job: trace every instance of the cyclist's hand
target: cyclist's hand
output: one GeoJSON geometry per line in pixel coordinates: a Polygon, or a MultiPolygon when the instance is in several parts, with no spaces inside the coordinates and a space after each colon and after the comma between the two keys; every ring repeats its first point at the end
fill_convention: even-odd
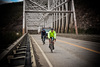
{"type": "Polygon", "coordinates": [[[51,40],[51,39],[52,38],[48,39],[51,40]]]}

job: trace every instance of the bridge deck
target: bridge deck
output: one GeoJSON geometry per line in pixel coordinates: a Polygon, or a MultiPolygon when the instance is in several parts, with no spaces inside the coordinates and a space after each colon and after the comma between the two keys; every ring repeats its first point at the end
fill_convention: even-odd
{"type": "Polygon", "coordinates": [[[49,48],[48,45],[48,39],[46,39],[46,43],[47,44],[43,45],[41,39],[40,40],[40,35],[30,35],[32,36],[35,43],[34,46],[36,54],[38,58],[37,59],[39,63],[37,64],[41,66],[42,64],[42,67],[49,67],[47,66],[56,67],[92,67],[96,66],[95,67],[99,65],[100,66],[99,62],[100,60],[100,48],[99,50],[100,46],[99,46],[100,44],[100,43],[98,43],[87,41],[80,40],[68,38],[62,37],[58,37],[57,35],[57,41],[55,43],[55,48],[54,53],[51,53],[49,48]]]}

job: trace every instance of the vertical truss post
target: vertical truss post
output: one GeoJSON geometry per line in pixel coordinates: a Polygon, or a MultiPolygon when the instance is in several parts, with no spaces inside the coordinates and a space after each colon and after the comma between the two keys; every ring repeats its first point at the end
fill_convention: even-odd
{"type": "MultiPolygon", "coordinates": [[[[68,17],[68,22],[67,29],[67,33],[69,33],[70,25],[71,20],[70,22],[71,14],[69,12],[68,17]]],[[[68,4],[68,9],[70,12],[71,8],[71,1],[69,1],[68,4]]]]}
{"type": "Polygon", "coordinates": [[[55,27],[54,29],[56,30],[56,12],[55,15],[55,19],[54,23],[55,27]]]}
{"type": "MultiPolygon", "coordinates": [[[[57,31],[57,19],[58,21],[57,13],[56,14],[56,33],[57,31]]],[[[56,1],[56,7],[57,5],[57,0],[56,1]]],[[[57,7],[56,10],[57,11],[57,7]]]]}
{"type": "MultiPolygon", "coordinates": [[[[58,19],[59,14],[57,12],[57,33],[58,33],[59,21],[59,17],[58,19]]],[[[58,11],[58,8],[57,9],[58,11]]]]}
{"type": "MultiPolygon", "coordinates": [[[[59,13],[57,13],[57,33],[58,33],[59,21],[59,13]]],[[[57,12],[59,9],[60,8],[57,8],[57,12]]],[[[59,2],[58,0],[58,4],[59,6],[59,2]]]]}
{"type": "MultiPolygon", "coordinates": [[[[73,23],[74,25],[73,17],[73,13],[71,13],[71,17],[70,20],[71,18],[70,23],[71,21],[70,26],[71,32],[73,32],[73,23]]],[[[72,2],[71,3],[71,11],[73,11],[72,2]]]]}
{"type": "Polygon", "coordinates": [[[78,35],[77,25],[76,18],[75,9],[74,5],[74,1],[72,0],[72,5],[73,9],[74,21],[75,27],[76,35],[78,35]]]}
{"type": "Polygon", "coordinates": [[[46,20],[44,18],[44,27],[45,29],[45,24],[46,20]]]}
{"type": "Polygon", "coordinates": [[[52,14],[53,24],[53,29],[54,27],[54,14],[52,14]]]}
{"type": "MultiPolygon", "coordinates": [[[[55,21],[54,17],[54,13],[53,16],[53,29],[55,25],[54,24],[54,19],[55,21]]],[[[53,4],[52,5],[54,4],[54,0],[53,0],[53,4]]]]}
{"type": "Polygon", "coordinates": [[[55,12],[54,14],[54,30],[55,28],[55,12]]]}
{"type": "Polygon", "coordinates": [[[25,15],[25,25],[26,33],[28,33],[27,25],[26,21],[27,17],[26,19],[26,12],[25,15]]]}
{"type": "Polygon", "coordinates": [[[23,32],[21,33],[25,34],[25,0],[23,2],[23,30],[22,28],[23,32]]]}
{"type": "MultiPolygon", "coordinates": [[[[56,31],[56,13],[54,13],[54,28],[56,31]]],[[[55,0],[54,3],[55,4],[55,0]]],[[[54,5],[54,6],[55,6],[56,5],[54,5]]],[[[54,11],[55,11],[55,10],[54,9],[54,11]]]]}
{"type": "MultiPolygon", "coordinates": [[[[48,0],[48,10],[50,10],[50,0],[48,0]]],[[[48,18],[50,19],[50,15],[48,18]]],[[[48,22],[50,22],[49,19],[48,22]]],[[[52,21],[51,24],[52,26],[52,21]]]]}
{"type": "Polygon", "coordinates": [[[53,13],[51,16],[51,29],[53,26],[53,13]]]}
{"type": "Polygon", "coordinates": [[[48,0],[48,10],[50,10],[50,0],[48,0]]]}
{"type": "MultiPolygon", "coordinates": [[[[66,21],[65,32],[67,32],[68,28],[68,13],[66,13],[66,21]]],[[[65,6],[66,11],[68,11],[68,3],[66,3],[65,6]]],[[[64,0],[66,1],[68,0],[64,0]]]]}
{"type": "MultiPolygon", "coordinates": [[[[61,17],[60,13],[61,14],[60,12],[59,15],[59,24],[58,29],[58,33],[60,33],[61,21],[60,23],[61,17]]],[[[59,11],[61,10],[59,6],[59,11]]],[[[59,1],[59,5],[60,5],[60,0],[59,1]]]]}
{"type": "MultiPolygon", "coordinates": [[[[64,13],[62,13],[62,24],[61,31],[63,34],[64,22],[64,13]]],[[[64,5],[62,5],[62,11],[64,11],[64,5]]],[[[63,3],[63,0],[62,1],[63,3]]]]}

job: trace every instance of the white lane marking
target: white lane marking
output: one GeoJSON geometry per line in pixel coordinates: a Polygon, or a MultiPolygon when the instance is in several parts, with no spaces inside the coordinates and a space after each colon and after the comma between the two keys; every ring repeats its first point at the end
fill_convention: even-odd
{"type": "Polygon", "coordinates": [[[43,55],[49,66],[49,67],[53,67],[53,66],[45,54],[41,48],[32,36],[31,36],[33,40],[36,44],[40,50],[43,55]]]}

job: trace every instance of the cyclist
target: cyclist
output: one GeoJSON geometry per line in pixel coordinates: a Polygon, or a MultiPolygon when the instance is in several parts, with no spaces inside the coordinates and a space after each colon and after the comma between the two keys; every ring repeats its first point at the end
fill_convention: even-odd
{"type": "MultiPolygon", "coordinates": [[[[56,42],[56,33],[52,27],[48,34],[49,44],[49,49],[50,47],[51,38],[53,37],[56,42]]],[[[54,51],[54,47],[53,45],[53,49],[54,51]]],[[[53,41],[53,43],[54,43],[54,42],[53,41]]]]}
{"type": "Polygon", "coordinates": [[[41,32],[41,38],[45,45],[46,32],[44,28],[41,32]]]}

